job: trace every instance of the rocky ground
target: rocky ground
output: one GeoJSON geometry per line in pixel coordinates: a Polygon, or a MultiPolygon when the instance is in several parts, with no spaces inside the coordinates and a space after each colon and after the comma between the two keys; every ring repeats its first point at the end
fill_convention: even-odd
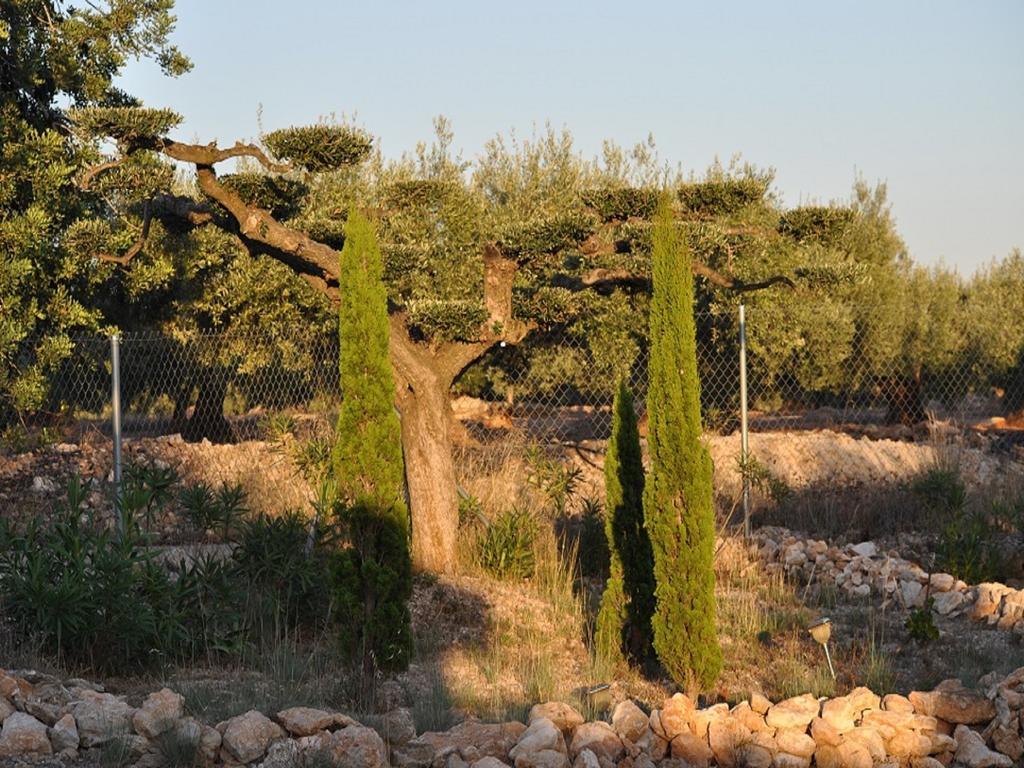
{"type": "Polygon", "coordinates": [[[418,733],[409,709],[399,708],[383,712],[368,727],[345,713],[300,706],[267,713],[251,710],[213,725],[190,715],[186,697],[166,687],[135,702],[104,691],[102,686],[79,679],[61,679],[29,671],[0,672],[0,757],[12,764],[37,758],[48,762],[55,755],[74,764],[85,762],[141,768],[250,765],[265,768],[308,766],[346,768],[571,768],[695,768],[710,766],[861,768],[876,766],[1011,768],[1024,756],[1021,715],[1024,704],[1024,666],[1005,676],[989,675],[977,689],[968,689],[956,680],[946,680],[931,691],[878,695],[863,686],[844,696],[819,699],[808,693],[775,702],[756,694],[744,700],[701,708],[680,692],[647,711],[630,699],[614,702],[606,719],[589,720],[564,701],[534,705],[524,720],[493,723],[468,720],[448,730],[418,733]]]}

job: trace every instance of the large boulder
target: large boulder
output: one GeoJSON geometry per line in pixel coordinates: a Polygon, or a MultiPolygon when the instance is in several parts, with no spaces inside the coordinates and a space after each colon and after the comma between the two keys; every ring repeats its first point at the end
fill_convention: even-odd
{"type": "Polygon", "coordinates": [[[282,728],[257,710],[250,710],[244,714],[232,718],[225,723],[222,732],[222,752],[226,752],[232,759],[240,763],[250,763],[263,757],[272,742],[286,735],[282,728]]]}
{"type": "Polygon", "coordinates": [[[313,735],[342,723],[338,723],[336,715],[327,711],[308,707],[298,706],[286,709],[277,713],[274,718],[291,736],[300,737],[313,735]]]}
{"type": "Polygon", "coordinates": [[[386,768],[388,764],[387,750],[383,741],[377,732],[370,728],[360,725],[352,725],[332,733],[323,733],[319,739],[318,754],[334,768],[386,768]]]}
{"type": "Polygon", "coordinates": [[[917,713],[938,718],[951,723],[969,725],[987,723],[996,716],[995,704],[983,694],[963,688],[955,689],[951,688],[926,692],[913,691],[908,696],[917,713]]]}
{"type": "Polygon", "coordinates": [[[802,728],[806,729],[813,719],[819,715],[820,705],[817,699],[812,694],[805,694],[800,696],[790,698],[776,704],[769,709],[766,715],[766,721],[769,726],[775,728],[802,728]]]}
{"type": "Polygon", "coordinates": [[[740,763],[740,754],[739,750],[751,740],[751,731],[739,721],[731,717],[723,717],[709,723],[708,730],[708,739],[710,748],[718,765],[724,768],[732,768],[740,763]]]}
{"type": "Polygon", "coordinates": [[[379,730],[382,737],[389,746],[399,746],[409,743],[416,735],[416,727],[412,712],[407,708],[401,707],[387,712],[382,718],[379,730]]]}
{"type": "Polygon", "coordinates": [[[141,708],[135,711],[132,720],[135,731],[139,734],[151,740],[173,727],[177,721],[184,717],[185,711],[185,702],[183,696],[167,688],[163,688],[159,691],[150,694],[145,700],[141,708]]]}
{"type": "Polygon", "coordinates": [[[670,744],[672,759],[681,760],[691,768],[707,768],[714,756],[707,742],[689,732],[683,732],[673,739],[670,744]]]}
{"type": "Polygon", "coordinates": [[[549,720],[566,735],[570,735],[575,728],[584,722],[584,717],[575,709],[569,705],[562,702],[549,702],[541,704],[534,705],[529,712],[528,722],[532,723],[536,718],[545,718],[549,720]]]}
{"type": "Polygon", "coordinates": [[[968,768],[1012,768],[1014,761],[1007,756],[989,749],[978,733],[961,724],[956,727],[954,734],[957,746],[955,756],[955,760],[968,768]]]}
{"type": "Polygon", "coordinates": [[[575,729],[570,747],[570,751],[573,756],[578,755],[582,750],[587,749],[594,753],[600,761],[608,761],[612,763],[617,763],[624,753],[624,746],[620,737],[608,723],[598,721],[582,724],[575,729]]]}
{"type": "Polygon", "coordinates": [[[648,716],[631,700],[621,701],[615,708],[612,717],[612,727],[619,736],[631,742],[636,742],[648,730],[649,720],[648,716]]]}
{"type": "Polygon", "coordinates": [[[671,741],[681,734],[690,730],[690,726],[695,714],[695,705],[685,694],[677,693],[664,703],[656,719],[652,715],[651,722],[652,728],[666,740],[671,741]]]}
{"type": "Polygon", "coordinates": [[[17,712],[5,718],[0,735],[0,757],[14,757],[50,755],[53,751],[48,735],[46,725],[27,713],[17,712]]]}
{"type": "Polygon", "coordinates": [[[543,751],[556,751],[565,754],[567,750],[564,737],[561,731],[550,719],[543,717],[538,717],[531,720],[530,724],[519,738],[516,744],[509,752],[509,758],[517,763],[520,757],[543,751]]]}
{"type": "Polygon", "coordinates": [[[132,732],[132,722],[135,710],[122,699],[110,694],[83,689],[78,691],[78,699],[70,703],[68,707],[76,722],[82,746],[86,748],[100,746],[115,739],[124,737],[132,732]]]}
{"type": "Polygon", "coordinates": [[[64,752],[77,751],[80,741],[76,723],[72,715],[68,714],[57,721],[49,731],[49,735],[53,751],[59,753],[64,752]]]}

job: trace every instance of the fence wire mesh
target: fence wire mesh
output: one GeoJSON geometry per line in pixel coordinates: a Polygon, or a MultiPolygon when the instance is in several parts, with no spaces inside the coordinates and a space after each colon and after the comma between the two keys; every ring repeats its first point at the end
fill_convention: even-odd
{"type": "MultiPolygon", "coordinates": [[[[123,434],[131,439],[180,433],[188,440],[238,441],[265,437],[277,415],[331,421],[340,402],[337,339],[296,328],[261,336],[232,333],[199,333],[180,337],[150,333],[124,333],[120,338],[123,434]]],[[[752,431],[831,429],[861,432],[890,425],[909,425],[931,418],[969,425],[1010,416],[1024,407],[1024,365],[995,372],[967,349],[940,367],[873,360],[869,350],[853,349],[831,357],[829,371],[809,366],[805,358],[788,362],[752,352],[748,358],[749,425],[752,431]]],[[[612,339],[564,332],[536,332],[516,346],[497,347],[463,373],[454,389],[453,413],[479,436],[494,440],[511,430],[538,441],[574,442],[607,437],[611,422],[611,404],[618,379],[626,377],[642,415],[648,387],[647,340],[624,335],[612,339]]],[[[47,403],[33,419],[60,431],[61,439],[74,441],[87,432],[109,433],[111,390],[110,339],[97,336],[75,338],[73,351],[52,378],[47,403]]],[[[739,346],[732,319],[702,313],[698,315],[698,367],[705,429],[728,434],[739,427],[739,346]]],[[[756,331],[757,314],[748,311],[748,329],[756,331]]]]}

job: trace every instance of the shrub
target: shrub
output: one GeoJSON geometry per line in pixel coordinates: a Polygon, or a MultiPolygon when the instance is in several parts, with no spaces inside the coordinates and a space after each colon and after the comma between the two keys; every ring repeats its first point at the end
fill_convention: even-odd
{"type": "Polygon", "coordinates": [[[674,225],[668,200],[660,204],[653,237],[652,264],[654,290],[650,312],[650,382],[648,395],[649,443],[652,467],[643,496],[645,523],[652,544],[656,592],[656,610],[652,622],[654,647],[660,661],[676,683],[704,687],[712,685],[721,671],[722,655],[716,633],[715,578],[713,567],[714,528],[710,455],[701,440],[700,403],[693,310],[693,281],[689,248],[674,225]]]}
{"type": "Polygon", "coordinates": [[[911,490],[939,532],[936,548],[936,563],[938,567],[969,583],[977,583],[1005,578],[1006,563],[1000,553],[999,541],[1003,534],[999,526],[1001,515],[997,506],[989,510],[970,507],[965,485],[956,467],[935,466],[929,469],[911,484],[911,490]]]}
{"type": "Polygon", "coordinates": [[[634,659],[642,659],[649,653],[655,588],[651,544],[644,522],[643,504],[644,478],[640,440],[633,398],[624,382],[620,382],[613,405],[613,425],[604,466],[607,512],[604,531],[610,556],[609,575],[597,620],[596,641],[598,652],[608,659],[620,658],[624,647],[634,659]]]}
{"type": "Polygon", "coordinates": [[[412,569],[409,548],[410,527],[404,492],[404,471],[399,421],[394,408],[394,379],[390,364],[388,312],[382,261],[372,224],[355,208],[349,214],[344,248],[340,260],[341,302],[339,316],[341,390],[344,395],[338,419],[332,461],[332,478],[337,497],[338,520],[348,545],[337,553],[333,567],[334,591],[341,619],[339,626],[343,649],[361,663],[364,689],[367,696],[377,671],[401,670],[407,666],[412,652],[411,616],[407,604],[412,592],[412,569]]]}
{"type": "Polygon", "coordinates": [[[923,644],[939,639],[939,631],[934,622],[933,612],[934,608],[934,598],[928,597],[924,605],[913,610],[906,621],[906,628],[911,639],[923,644]]]}
{"type": "Polygon", "coordinates": [[[486,528],[480,540],[479,549],[479,559],[481,567],[499,578],[526,578],[533,575],[535,566],[534,547],[539,528],[536,518],[529,510],[514,507],[497,516],[486,528]]]}
{"type": "Polygon", "coordinates": [[[86,490],[77,479],[68,486],[68,503],[59,507],[45,524],[33,519],[24,531],[16,531],[11,523],[0,519],[0,605],[25,636],[38,636],[46,649],[71,662],[95,662],[106,669],[117,665],[138,666],[154,660],[154,653],[172,652],[184,633],[173,600],[174,587],[163,570],[136,546],[137,530],[130,525],[121,539],[111,530],[92,525],[82,508],[86,490]]]}

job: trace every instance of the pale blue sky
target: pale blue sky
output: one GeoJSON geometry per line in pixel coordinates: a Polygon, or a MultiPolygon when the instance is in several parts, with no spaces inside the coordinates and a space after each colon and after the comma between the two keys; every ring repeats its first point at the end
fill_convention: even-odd
{"type": "Polygon", "coordinates": [[[453,122],[458,143],[470,159],[492,135],[514,129],[522,136],[547,122],[570,128],[585,155],[597,155],[604,137],[629,145],[653,133],[663,158],[699,173],[717,157],[727,160],[736,153],[758,166],[776,168],[776,188],[787,205],[848,197],[855,174],[888,182],[895,215],[913,256],[923,264],[944,261],[967,275],[981,263],[1024,245],[1024,4],[1023,0],[806,2],[594,2],[362,0],[358,3],[323,0],[177,0],[177,42],[196,64],[192,72],[176,81],[164,79],[151,64],[132,65],[122,83],[152,106],[170,106],[185,115],[182,137],[226,143],[256,136],[259,105],[265,130],[309,122],[329,113],[351,113],[380,140],[385,154],[396,156],[431,136],[433,115],[446,114],[453,122]]]}

